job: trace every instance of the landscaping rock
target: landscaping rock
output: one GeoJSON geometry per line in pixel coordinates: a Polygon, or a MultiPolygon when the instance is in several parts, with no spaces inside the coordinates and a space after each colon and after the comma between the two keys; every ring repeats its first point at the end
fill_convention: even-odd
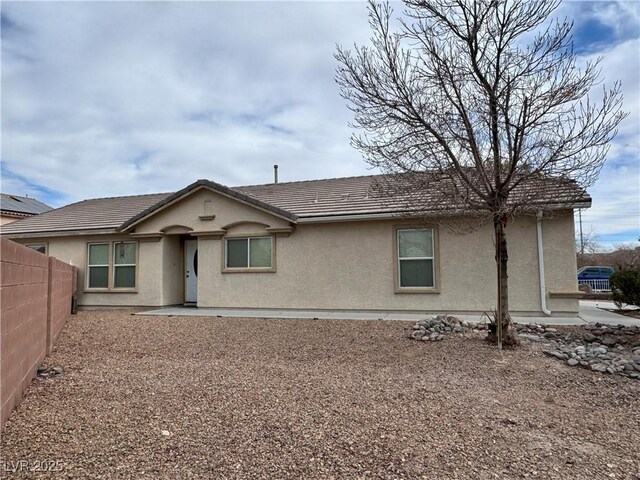
{"type": "MultiPolygon", "coordinates": [[[[571,367],[580,367],[607,374],[615,374],[631,378],[639,378],[640,366],[640,327],[619,325],[615,326],[596,324],[574,329],[566,333],[566,329],[530,323],[525,325],[521,324],[514,325],[517,332],[522,338],[543,343],[543,353],[564,362],[571,367]]],[[[484,330],[488,324],[476,324],[472,322],[464,322],[454,317],[446,315],[425,318],[415,323],[409,333],[410,338],[427,342],[441,341],[449,334],[463,335],[484,330]]]]}
{"type": "Polygon", "coordinates": [[[548,341],[548,348],[542,351],[547,355],[565,361],[568,366],[578,366],[602,373],[622,375],[631,378],[640,378],[636,375],[640,370],[640,349],[630,346],[635,344],[640,336],[640,327],[632,326],[608,326],[595,324],[584,327],[584,332],[577,330],[564,335],[555,334],[547,328],[542,327],[544,334],[537,333],[541,327],[536,325],[520,326],[519,330],[527,333],[522,336],[539,341],[548,341]],[[592,341],[596,338],[600,341],[592,341]]]}
{"type": "Polygon", "coordinates": [[[41,378],[59,377],[63,375],[63,369],[59,367],[40,367],[37,371],[37,376],[41,378]]]}
{"type": "Polygon", "coordinates": [[[426,332],[424,329],[420,329],[418,330],[414,330],[410,335],[412,339],[418,340],[422,339],[426,332]]]}
{"type": "Polygon", "coordinates": [[[416,340],[429,341],[441,341],[445,338],[444,334],[453,333],[462,334],[484,329],[486,325],[469,322],[463,322],[459,319],[455,317],[446,315],[436,315],[438,316],[423,319],[417,322],[413,325],[412,330],[409,334],[409,338],[416,340]]]}

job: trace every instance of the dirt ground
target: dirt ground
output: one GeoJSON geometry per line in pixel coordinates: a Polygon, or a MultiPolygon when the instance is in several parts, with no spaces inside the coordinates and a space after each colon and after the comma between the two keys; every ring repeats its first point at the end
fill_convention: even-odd
{"type": "Polygon", "coordinates": [[[499,352],[477,334],[463,338],[451,335],[441,342],[411,341],[403,336],[410,323],[389,321],[278,320],[187,317],[139,317],[123,311],[95,311],[80,313],[69,321],[46,365],[64,368],[63,377],[36,380],[10,419],[2,435],[2,478],[125,478],[130,479],[235,478],[298,478],[551,479],[631,479],[640,473],[640,381],[571,368],[540,353],[538,344],[525,343],[519,350],[499,352]]]}

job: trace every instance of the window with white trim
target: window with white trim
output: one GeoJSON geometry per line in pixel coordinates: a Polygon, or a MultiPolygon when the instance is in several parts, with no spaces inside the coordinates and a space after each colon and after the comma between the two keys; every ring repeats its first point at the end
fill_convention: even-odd
{"type": "Polygon", "coordinates": [[[434,232],[432,228],[416,228],[414,229],[400,229],[396,230],[397,239],[398,285],[401,288],[435,288],[434,232]]]}
{"type": "Polygon", "coordinates": [[[86,284],[88,289],[134,289],[136,285],[137,251],[137,242],[114,242],[90,243],[87,246],[87,279],[86,284]]]}
{"type": "Polygon", "coordinates": [[[228,269],[271,269],[273,265],[273,238],[269,236],[264,237],[227,238],[225,244],[225,267],[228,269]]]}

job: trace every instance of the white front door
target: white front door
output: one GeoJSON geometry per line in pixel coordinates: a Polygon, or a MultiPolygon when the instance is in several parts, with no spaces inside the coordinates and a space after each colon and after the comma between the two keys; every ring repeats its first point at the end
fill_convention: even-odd
{"type": "Polygon", "coordinates": [[[185,251],[185,303],[197,303],[197,287],[198,283],[197,279],[198,275],[198,240],[185,240],[184,253],[185,251]]]}

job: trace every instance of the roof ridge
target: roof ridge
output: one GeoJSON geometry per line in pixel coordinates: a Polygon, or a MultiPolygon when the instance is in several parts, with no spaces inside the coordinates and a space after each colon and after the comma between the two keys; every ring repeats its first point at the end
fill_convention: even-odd
{"type": "Polygon", "coordinates": [[[132,195],[111,196],[103,197],[99,197],[86,199],[82,200],[66,205],[67,206],[74,205],[78,203],[81,203],[96,200],[119,199],[124,198],[141,197],[157,195],[170,195],[176,192],[155,192],[157,193],[152,193],[132,195]]]}
{"type": "Polygon", "coordinates": [[[236,189],[254,187],[270,186],[279,185],[295,184],[310,183],[326,181],[339,180],[344,180],[358,178],[371,178],[375,177],[384,176],[384,174],[373,174],[371,175],[358,175],[343,177],[335,177],[319,179],[304,180],[285,182],[258,184],[237,186],[229,187],[230,188],[236,189]]]}

